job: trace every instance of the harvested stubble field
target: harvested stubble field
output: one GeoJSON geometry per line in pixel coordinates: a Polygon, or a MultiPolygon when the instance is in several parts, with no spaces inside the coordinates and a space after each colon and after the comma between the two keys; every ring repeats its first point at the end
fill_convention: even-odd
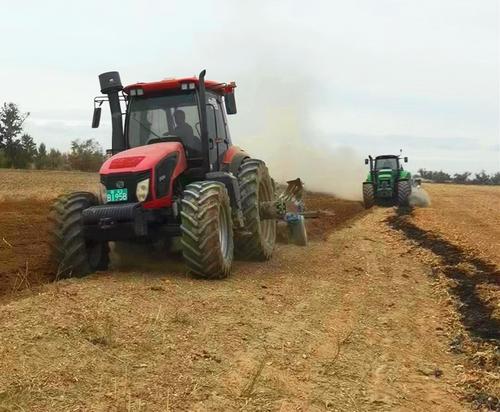
{"type": "Polygon", "coordinates": [[[0,410],[109,410],[208,411],[219,410],[344,411],[402,410],[441,411],[498,408],[498,307],[498,249],[480,246],[486,239],[474,232],[479,227],[487,233],[486,244],[498,243],[498,189],[433,185],[426,186],[433,201],[431,208],[400,212],[392,208],[376,208],[366,214],[357,202],[342,201],[327,195],[308,194],[308,208],[322,210],[321,218],[307,223],[312,242],[304,249],[280,243],[271,262],[237,262],[232,276],[225,281],[207,282],[188,276],[178,256],[167,256],[151,251],[134,251],[125,266],[116,258],[113,269],[83,278],[53,282],[46,241],[46,213],[50,202],[60,191],[94,189],[97,175],[59,172],[24,172],[0,170],[0,280],[3,287],[0,314],[0,410]],[[453,222],[460,209],[460,223],[453,222]]]}

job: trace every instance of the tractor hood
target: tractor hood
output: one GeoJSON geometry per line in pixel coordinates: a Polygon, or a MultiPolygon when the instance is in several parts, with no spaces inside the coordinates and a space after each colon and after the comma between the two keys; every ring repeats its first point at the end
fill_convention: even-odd
{"type": "Polygon", "coordinates": [[[381,169],[377,171],[377,178],[380,179],[392,179],[394,174],[393,170],[391,169],[381,169]]]}
{"type": "Polygon", "coordinates": [[[130,173],[143,171],[152,169],[163,159],[168,155],[176,152],[179,154],[180,162],[185,167],[185,162],[186,164],[184,149],[181,143],[175,142],[162,142],[138,147],[122,151],[105,161],[100,170],[100,175],[105,175],[115,173],[130,173]]]}

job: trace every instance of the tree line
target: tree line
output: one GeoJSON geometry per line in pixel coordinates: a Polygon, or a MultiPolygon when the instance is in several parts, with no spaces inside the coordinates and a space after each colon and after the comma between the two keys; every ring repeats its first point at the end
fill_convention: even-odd
{"type": "Polygon", "coordinates": [[[423,169],[419,169],[418,172],[423,179],[427,179],[437,183],[448,183],[465,184],[488,185],[500,185],[500,172],[489,175],[483,170],[478,173],[467,172],[451,174],[442,171],[430,171],[423,169]]]}
{"type": "Polygon", "coordinates": [[[62,152],[54,148],[48,149],[44,143],[37,146],[32,136],[23,132],[23,125],[30,113],[23,113],[15,103],[4,103],[0,108],[0,168],[5,168],[66,170],[97,171],[104,160],[103,150],[94,139],[75,140],[71,141],[71,148],[69,152],[62,152]]]}

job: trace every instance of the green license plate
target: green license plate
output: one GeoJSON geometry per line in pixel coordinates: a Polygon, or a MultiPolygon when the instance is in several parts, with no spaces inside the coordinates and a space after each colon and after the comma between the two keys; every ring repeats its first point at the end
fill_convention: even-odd
{"type": "Polygon", "coordinates": [[[107,202],[112,202],[127,201],[128,199],[128,189],[126,188],[122,188],[124,189],[119,189],[107,190],[106,194],[107,202]]]}

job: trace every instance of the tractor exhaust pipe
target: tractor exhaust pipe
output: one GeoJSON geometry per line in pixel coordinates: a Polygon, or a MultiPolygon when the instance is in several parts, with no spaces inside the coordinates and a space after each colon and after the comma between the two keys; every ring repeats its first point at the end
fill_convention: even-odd
{"type": "Polygon", "coordinates": [[[199,86],[200,114],[200,129],[202,148],[203,157],[203,161],[202,166],[204,173],[210,172],[209,140],[208,134],[207,113],[207,106],[206,93],[205,80],[206,70],[202,70],[199,75],[199,86]]]}
{"type": "Polygon", "coordinates": [[[125,142],[123,129],[122,114],[119,96],[119,94],[123,89],[119,73],[115,71],[99,74],[99,80],[102,93],[108,95],[112,120],[112,154],[115,154],[121,151],[125,150],[125,142]]]}
{"type": "Polygon", "coordinates": [[[374,183],[376,182],[376,178],[375,174],[374,167],[373,157],[370,155],[369,154],[370,171],[370,172],[372,179],[372,183],[374,183]]]}

